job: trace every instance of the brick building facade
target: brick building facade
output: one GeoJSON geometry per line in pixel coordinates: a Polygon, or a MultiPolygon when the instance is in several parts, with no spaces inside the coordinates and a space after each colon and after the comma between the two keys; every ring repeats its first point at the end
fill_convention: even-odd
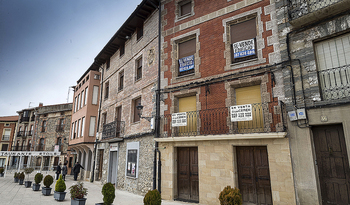
{"type": "MultiPolygon", "coordinates": [[[[18,120],[18,116],[1,116],[0,119],[0,131],[1,135],[0,142],[0,151],[11,151],[13,143],[13,139],[14,140],[17,127],[18,120]]],[[[0,167],[4,167],[9,165],[8,157],[0,157],[0,167]]]]}

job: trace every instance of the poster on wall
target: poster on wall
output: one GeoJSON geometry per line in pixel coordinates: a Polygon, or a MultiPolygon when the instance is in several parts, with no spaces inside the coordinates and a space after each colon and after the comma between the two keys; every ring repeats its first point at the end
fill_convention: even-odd
{"type": "Polygon", "coordinates": [[[187,71],[193,69],[194,69],[194,55],[190,55],[192,56],[189,56],[182,58],[178,60],[179,62],[179,72],[182,72],[187,71]]]}
{"type": "Polygon", "coordinates": [[[173,113],[172,116],[172,127],[185,126],[187,126],[187,116],[186,112],[181,112],[183,113],[173,113]]]}
{"type": "Polygon", "coordinates": [[[255,49],[255,44],[254,39],[248,39],[250,40],[245,40],[233,43],[232,45],[234,54],[234,58],[238,58],[245,57],[249,56],[254,55],[256,54],[255,49]]]}
{"type": "Polygon", "coordinates": [[[253,119],[252,116],[252,106],[251,104],[247,104],[245,105],[241,105],[231,106],[230,109],[231,118],[231,122],[240,121],[251,121],[253,119]]]}

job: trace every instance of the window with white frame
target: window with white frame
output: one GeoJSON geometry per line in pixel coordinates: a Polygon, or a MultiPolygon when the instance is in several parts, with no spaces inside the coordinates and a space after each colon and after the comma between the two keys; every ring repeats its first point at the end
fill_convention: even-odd
{"type": "Polygon", "coordinates": [[[82,108],[84,105],[85,104],[84,100],[85,98],[84,94],[84,90],[82,90],[81,95],[81,100],[80,107],[82,108]]]}
{"type": "Polygon", "coordinates": [[[4,129],[2,139],[2,141],[9,141],[10,139],[11,129],[6,129],[8,128],[4,129]]]}
{"type": "Polygon", "coordinates": [[[81,127],[81,136],[84,136],[84,132],[85,122],[85,117],[82,118],[81,127]]]}
{"type": "Polygon", "coordinates": [[[131,177],[137,178],[138,176],[138,171],[139,147],[139,142],[129,142],[131,143],[127,143],[127,147],[126,164],[126,176],[131,177]]]}
{"type": "Polygon", "coordinates": [[[79,119],[77,125],[77,137],[80,137],[80,133],[81,129],[80,131],[81,123],[81,119],[79,119]]]}
{"type": "Polygon", "coordinates": [[[99,87],[97,86],[93,86],[93,92],[92,103],[93,105],[97,105],[98,101],[98,95],[99,87]]]}
{"type": "Polygon", "coordinates": [[[90,136],[95,136],[94,131],[95,133],[96,118],[95,116],[91,116],[90,119],[89,135],[90,136]]]}
{"type": "Polygon", "coordinates": [[[85,98],[84,105],[86,105],[88,96],[88,87],[86,87],[85,90],[85,98]]]}
{"type": "Polygon", "coordinates": [[[315,43],[315,52],[318,71],[319,81],[321,89],[322,95],[322,99],[325,100],[342,99],[340,98],[350,97],[350,37],[350,33],[348,33],[343,35],[315,43]]]}

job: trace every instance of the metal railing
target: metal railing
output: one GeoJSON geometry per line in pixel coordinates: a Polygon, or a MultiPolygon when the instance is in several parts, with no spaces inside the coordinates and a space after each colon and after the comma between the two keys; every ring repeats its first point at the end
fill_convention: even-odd
{"type": "Polygon", "coordinates": [[[284,104],[280,101],[275,102],[250,104],[252,105],[252,120],[246,121],[231,122],[231,116],[229,107],[196,111],[186,112],[187,122],[187,126],[172,127],[172,114],[161,116],[161,137],[171,137],[186,136],[207,135],[232,134],[255,133],[282,132],[286,130],[286,123],[284,118],[285,108],[284,104]]]}
{"type": "Polygon", "coordinates": [[[23,117],[20,119],[20,123],[25,122],[29,122],[29,117],[23,117]]]}
{"type": "Polygon", "coordinates": [[[124,133],[125,122],[123,121],[113,121],[113,122],[103,125],[102,138],[103,139],[108,139],[118,137],[122,137],[124,133]]]}
{"type": "Polygon", "coordinates": [[[341,1],[343,0],[288,0],[288,13],[290,20],[293,20],[301,17],[308,14],[324,8],[331,5],[341,1]]]}
{"type": "Polygon", "coordinates": [[[9,141],[10,139],[10,135],[3,135],[2,137],[2,141],[9,141]]]}
{"type": "Polygon", "coordinates": [[[318,71],[319,78],[322,95],[323,100],[330,100],[346,98],[350,97],[350,65],[345,65],[345,66],[329,69],[321,71],[318,71]]]}
{"type": "Polygon", "coordinates": [[[31,146],[25,145],[21,146],[12,146],[12,149],[10,150],[15,151],[32,151],[31,146]]]}

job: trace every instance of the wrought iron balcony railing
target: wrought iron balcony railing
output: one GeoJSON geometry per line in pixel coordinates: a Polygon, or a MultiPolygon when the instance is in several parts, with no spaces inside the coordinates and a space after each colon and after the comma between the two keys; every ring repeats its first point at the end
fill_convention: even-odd
{"type": "Polygon", "coordinates": [[[31,146],[25,145],[21,146],[12,146],[12,151],[32,151],[31,148],[31,146]]]}
{"type": "Polygon", "coordinates": [[[56,132],[64,132],[64,127],[66,126],[62,125],[56,125],[56,132]]]}
{"type": "Polygon", "coordinates": [[[9,141],[10,139],[10,135],[3,135],[2,137],[2,141],[9,141]]]}
{"type": "Polygon", "coordinates": [[[288,0],[288,12],[290,20],[293,20],[301,17],[308,14],[322,9],[344,0],[288,0]]]}
{"type": "Polygon", "coordinates": [[[125,122],[123,121],[113,121],[113,122],[103,125],[102,138],[103,139],[108,139],[118,137],[122,137],[124,133],[125,122]]]}
{"type": "Polygon", "coordinates": [[[40,144],[36,147],[36,151],[44,151],[44,145],[40,144]]]}
{"type": "Polygon", "coordinates": [[[20,119],[20,123],[25,122],[29,122],[29,117],[23,117],[20,119]]]}
{"type": "Polygon", "coordinates": [[[347,65],[339,67],[321,71],[318,71],[319,78],[322,95],[323,100],[332,100],[346,98],[350,97],[350,65],[347,65]]]}
{"type": "Polygon", "coordinates": [[[186,136],[207,135],[232,134],[259,133],[282,132],[286,129],[285,125],[286,125],[284,117],[285,107],[281,101],[275,101],[277,102],[251,104],[251,112],[252,120],[244,121],[236,121],[232,122],[231,119],[235,113],[230,113],[230,108],[228,107],[196,111],[186,112],[186,126],[173,126],[172,118],[172,114],[165,115],[161,117],[161,137],[171,137],[186,136]]]}

